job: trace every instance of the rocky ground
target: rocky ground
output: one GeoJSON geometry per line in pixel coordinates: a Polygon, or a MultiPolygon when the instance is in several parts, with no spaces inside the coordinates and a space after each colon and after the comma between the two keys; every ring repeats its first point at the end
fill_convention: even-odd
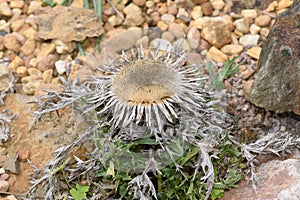
{"type": "MultiPolygon", "coordinates": [[[[186,0],[164,1],[155,0],[109,1],[103,3],[102,24],[96,20],[94,12],[85,12],[83,1],[77,0],[72,1],[71,8],[67,10],[63,7],[51,9],[38,0],[34,1],[18,0],[2,0],[0,4],[0,78],[0,90],[4,94],[10,83],[15,82],[13,89],[13,94],[6,94],[1,110],[7,109],[19,116],[11,122],[13,136],[0,149],[0,163],[2,167],[0,171],[0,192],[25,193],[30,185],[27,174],[32,171],[32,167],[26,162],[29,158],[37,167],[41,167],[51,156],[52,151],[71,140],[75,132],[72,128],[75,122],[64,111],[59,115],[54,114],[47,117],[33,127],[34,122],[30,115],[34,109],[34,105],[27,103],[34,100],[34,96],[39,96],[49,89],[59,91],[59,76],[65,76],[69,69],[71,80],[77,76],[81,80],[89,76],[94,70],[93,66],[101,64],[82,55],[78,50],[78,41],[85,52],[93,52],[98,45],[102,63],[107,63],[108,57],[114,58],[121,50],[128,50],[141,44],[145,47],[155,45],[154,38],[161,38],[171,42],[182,41],[185,49],[189,50],[188,64],[201,63],[205,59],[213,60],[219,66],[227,60],[227,56],[238,56],[241,71],[235,76],[225,81],[227,109],[228,113],[236,116],[239,120],[235,134],[242,140],[254,141],[259,135],[275,128],[297,135],[300,128],[300,122],[299,117],[291,113],[285,114],[277,114],[255,107],[246,100],[257,68],[257,63],[262,46],[274,22],[277,15],[291,6],[292,0],[280,0],[276,1],[266,0],[262,1],[246,0],[186,0]],[[83,20],[78,20],[78,13],[82,13],[83,20]],[[95,39],[104,33],[104,37],[95,39]],[[82,65],[89,62],[89,66],[82,65]],[[181,38],[186,34],[186,39],[181,38]]],[[[291,185],[297,186],[296,191],[300,189],[299,166],[299,155],[295,152],[293,160],[277,161],[273,157],[261,158],[261,163],[272,160],[260,167],[258,177],[270,176],[270,178],[264,182],[265,186],[255,196],[251,187],[246,182],[242,182],[239,188],[229,191],[223,199],[269,199],[274,197],[267,195],[275,189],[265,185],[278,185],[281,179],[285,179],[286,174],[293,174],[292,181],[284,182],[284,186],[277,190],[283,194],[287,190],[292,190],[291,185]],[[267,169],[274,168],[278,166],[275,178],[267,169]]],[[[206,73],[201,65],[200,72],[206,73]]],[[[11,195],[5,199],[15,199],[11,195]]],[[[59,4],[63,1],[53,0],[59,4]]]]}

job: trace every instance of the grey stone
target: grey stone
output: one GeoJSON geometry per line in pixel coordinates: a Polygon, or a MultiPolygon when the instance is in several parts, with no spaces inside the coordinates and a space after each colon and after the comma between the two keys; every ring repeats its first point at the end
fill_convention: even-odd
{"type": "Polygon", "coordinates": [[[300,11],[300,1],[297,0],[288,11],[285,12],[278,16],[274,25],[270,32],[261,52],[258,65],[259,70],[250,91],[250,101],[257,106],[277,112],[287,112],[291,111],[300,114],[300,67],[300,17],[299,19],[300,11]]]}
{"type": "Polygon", "coordinates": [[[113,36],[104,41],[102,45],[102,48],[106,48],[113,52],[117,52],[120,53],[123,49],[124,51],[128,50],[134,46],[137,40],[141,38],[141,34],[142,30],[139,28],[135,28],[133,29],[127,30],[113,36]]]}
{"type": "Polygon", "coordinates": [[[20,170],[20,162],[18,160],[18,154],[14,154],[13,156],[8,157],[8,159],[7,159],[2,167],[6,170],[7,170],[15,174],[19,174],[20,170]]]}

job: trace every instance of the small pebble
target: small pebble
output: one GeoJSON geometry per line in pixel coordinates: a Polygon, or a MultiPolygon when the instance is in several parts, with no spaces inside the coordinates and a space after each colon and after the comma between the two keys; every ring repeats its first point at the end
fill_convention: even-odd
{"type": "Polygon", "coordinates": [[[9,178],[9,174],[8,173],[4,173],[0,175],[0,180],[7,180],[9,178]]]}
{"type": "Polygon", "coordinates": [[[192,0],[193,3],[200,5],[208,1],[209,0],[192,0]]]}
{"type": "Polygon", "coordinates": [[[169,23],[169,28],[168,30],[172,32],[172,33],[177,39],[179,38],[183,38],[184,34],[184,27],[180,24],[175,23],[171,23],[170,25],[169,23]]]}
{"type": "Polygon", "coordinates": [[[18,77],[23,77],[27,75],[27,68],[25,66],[21,66],[16,69],[16,74],[17,72],[18,77]]]}
{"type": "Polygon", "coordinates": [[[109,16],[116,14],[115,9],[114,11],[113,7],[110,7],[103,9],[103,14],[109,16]]]}
{"type": "Polygon", "coordinates": [[[260,32],[261,28],[255,24],[252,24],[250,27],[250,33],[253,35],[258,34],[260,32]]]}
{"type": "Polygon", "coordinates": [[[199,46],[200,38],[200,34],[199,30],[195,27],[191,27],[187,34],[187,38],[192,49],[197,49],[199,46]]]}
{"type": "Polygon", "coordinates": [[[17,200],[17,199],[14,195],[11,195],[7,196],[5,200],[17,200]]]}
{"type": "Polygon", "coordinates": [[[262,16],[258,16],[255,20],[255,24],[261,27],[267,26],[269,25],[271,21],[271,17],[267,15],[260,15],[262,16]]]}
{"type": "Polygon", "coordinates": [[[171,5],[169,6],[168,7],[168,12],[167,13],[175,16],[176,15],[177,15],[178,10],[176,5],[171,5]]]}
{"type": "Polygon", "coordinates": [[[7,192],[10,186],[10,185],[7,181],[3,180],[0,180],[0,192],[7,192]]]}
{"type": "Polygon", "coordinates": [[[218,63],[218,62],[222,62],[222,63],[226,61],[227,59],[227,55],[223,53],[223,52],[216,48],[217,47],[212,46],[208,51],[206,57],[206,59],[213,60],[218,63]]]}
{"type": "Polygon", "coordinates": [[[203,17],[202,9],[201,6],[194,6],[192,11],[191,14],[192,18],[195,20],[199,18],[203,17]]]}
{"type": "Polygon", "coordinates": [[[6,34],[4,37],[3,43],[4,43],[5,48],[6,48],[13,51],[18,52],[20,51],[21,45],[17,38],[14,34],[6,34]]]}
{"type": "Polygon", "coordinates": [[[260,55],[261,49],[261,47],[256,46],[254,47],[253,47],[248,50],[247,51],[246,53],[248,53],[246,54],[253,58],[258,60],[260,55]]]}
{"type": "Polygon", "coordinates": [[[24,93],[25,91],[25,94],[29,95],[33,95],[35,92],[36,86],[33,82],[30,82],[23,84],[23,88],[22,86],[24,93]]]}
{"type": "Polygon", "coordinates": [[[158,12],[154,12],[150,14],[150,16],[152,20],[151,24],[152,26],[156,26],[157,24],[160,20],[160,14],[158,12]]]}
{"type": "Polygon", "coordinates": [[[167,14],[165,14],[161,16],[161,21],[162,21],[168,24],[173,23],[175,21],[175,17],[173,15],[167,14]]]}
{"type": "Polygon", "coordinates": [[[21,83],[25,83],[23,84],[36,81],[42,78],[38,76],[26,76],[21,78],[21,83]]]}
{"type": "Polygon", "coordinates": [[[15,36],[18,41],[19,41],[20,45],[24,43],[26,41],[26,37],[19,32],[13,32],[12,34],[15,36]]]}
{"type": "Polygon", "coordinates": [[[247,81],[243,81],[243,92],[246,99],[249,100],[249,95],[251,87],[254,81],[255,80],[249,80],[247,81]]]}
{"type": "Polygon", "coordinates": [[[246,18],[256,18],[257,16],[258,15],[256,10],[254,9],[246,9],[241,11],[241,15],[246,18]]]}
{"type": "Polygon", "coordinates": [[[210,0],[210,2],[212,6],[215,10],[221,10],[224,6],[225,4],[223,0],[210,0]]]}
{"type": "Polygon", "coordinates": [[[201,5],[201,6],[203,14],[203,15],[207,16],[211,16],[213,12],[213,8],[211,4],[208,2],[206,2],[201,5]]]}
{"type": "Polygon", "coordinates": [[[38,62],[37,58],[34,58],[30,59],[30,60],[28,64],[29,64],[29,67],[37,67],[38,63],[38,62]]]}
{"type": "Polygon", "coordinates": [[[23,35],[27,38],[29,39],[36,40],[36,36],[38,35],[37,31],[32,27],[26,27],[26,26],[22,28],[22,35],[23,35]]]}
{"type": "Polygon", "coordinates": [[[133,0],[133,3],[136,5],[141,7],[145,5],[146,1],[147,0],[133,0]]]}
{"type": "Polygon", "coordinates": [[[267,37],[270,31],[268,28],[264,27],[260,30],[260,35],[263,40],[265,40],[267,37]]]}
{"type": "Polygon", "coordinates": [[[135,44],[135,47],[139,47],[141,44],[143,48],[147,48],[149,43],[149,38],[147,36],[143,36],[142,38],[137,40],[135,44]]]}
{"type": "Polygon", "coordinates": [[[39,62],[48,55],[53,53],[55,51],[56,45],[53,43],[42,43],[41,48],[40,46],[40,51],[38,51],[37,58],[36,57],[37,61],[36,59],[37,64],[39,62]]]}
{"type": "Polygon", "coordinates": [[[18,154],[14,154],[14,155],[9,156],[5,162],[2,167],[6,170],[10,171],[10,172],[15,174],[19,174],[20,170],[20,164],[18,160],[18,154]]]}
{"type": "Polygon", "coordinates": [[[23,26],[25,22],[25,20],[23,19],[18,19],[20,20],[15,20],[11,22],[11,27],[14,32],[16,32],[20,30],[23,26]]]}
{"type": "Polygon", "coordinates": [[[157,27],[161,29],[161,31],[166,31],[168,28],[169,27],[168,24],[162,21],[160,21],[157,23],[157,27]]]}
{"type": "Polygon", "coordinates": [[[20,49],[22,53],[26,56],[31,55],[29,54],[33,53],[36,48],[36,41],[33,39],[27,39],[20,49]]]}
{"type": "Polygon", "coordinates": [[[256,71],[252,70],[247,69],[241,72],[241,73],[243,77],[242,76],[243,80],[246,80],[250,78],[255,72],[256,71]]]}
{"type": "Polygon", "coordinates": [[[157,10],[160,15],[162,15],[168,13],[168,9],[166,5],[166,3],[161,3],[156,6],[159,7],[158,10],[157,10]]]}
{"type": "Polygon", "coordinates": [[[278,3],[277,1],[274,1],[270,3],[266,9],[267,12],[271,12],[275,11],[276,7],[277,9],[278,3]]]}
{"type": "Polygon", "coordinates": [[[236,44],[228,44],[221,48],[221,51],[226,54],[233,55],[239,55],[243,50],[243,46],[236,44]]]}
{"type": "Polygon", "coordinates": [[[20,150],[19,149],[18,154],[20,161],[25,162],[27,162],[28,158],[29,160],[30,153],[29,149],[21,149],[23,150],[20,150]]]}
{"type": "Polygon", "coordinates": [[[14,14],[13,13],[7,2],[8,1],[1,1],[0,4],[0,11],[1,15],[8,17],[10,17],[14,14]]]}
{"type": "Polygon", "coordinates": [[[235,26],[236,30],[237,30],[243,33],[248,33],[249,31],[249,20],[246,18],[240,18],[242,19],[238,19],[233,22],[233,23],[235,26]]]}
{"type": "Polygon", "coordinates": [[[176,16],[178,18],[189,18],[189,16],[186,10],[184,9],[186,8],[179,8],[178,12],[176,16]]]}
{"type": "Polygon", "coordinates": [[[220,15],[220,11],[218,10],[214,10],[212,14],[213,17],[216,17],[220,15]]]}
{"type": "Polygon", "coordinates": [[[41,77],[42,75],[42,73],[39,69],[35,68],[28,68],[27,70],[30,76],[36,76],[41,77]]]}
{"type": "Polygon", "coordinates": [[[198,18],[194,21],[192,21],[194,22],[190,24],[194,26],[196,27],[196,28],[201,30],[202,28],[203,30],[203,25],[205,21],[205,18],[201,18],[203,17],[199,18],[198,18]]]}
{"type": "Polygon", "coordinates": [[[115,27],[116,26],[120,25],[123,21],[118,15],[113,15],[108,18],[108,22],[110,25],[115,27]]]}
{"type": "Polygon", "coordinates": [[[173,42],[175,39],[175,37],[173,33],[169,31],[165,31],[164,33],[163,31],[161,38],[170,42],[173,42]]]}
{"type": "Polygon", "coordinates": [[[54,77],[51,82],[51,84],[57,85],[61,83],[60,78],[58,77],[54,77]]]}
{"type": "Polygon", "coordinates": [[[23,59],[18,56],[17,56],[13,59],[14,60],[10,62],[7,68],[10,70],[14,71],[20,66],[24,64],[24,63],[23,59]]]}
{"type": "Polygon", "coordinates": [[[56,70],[59,75],[63,75],[66,71],[67,67],[67,63],[65,61],[59,60],[55,62],[55,66],[56,70]]]}
{"type": "Polygon", "coordinates": [[[202,57],[199,53],[192,52],[188,54],[187,60],[187,64],[189,65],[194,64],[198,64],[203,62],[203,58],[202,57]]]}
{"type": "Polygon", "coordinates": [[[209,42],[203,39],[201,39],[200,42],[200,47],[204,50],[208,50],[211,46],[209,42]]]}
{"type": "Polygon", "coordinates": [[[61,54],[65,54],[70,53],[74,50],[76,46],[75,43],[72,42],[66,43],[60,40],[56,39],[54,42],[56,46],[55,45],[56,51],[57,53],[61,54]]]}
{"type": "Polygon", "coordinates": [[[240,37],[239,41],[241,45],[242,44],[245,47],[250,46],[254,46],[258,44],[258,41],[260,36],[259,35],[255,35],[245,34],[247,35],[242,35],[244,36],[240,37]]]}
{"type": "Polygon", "coordinates": [[[10,8],[23,8],[24,4],[24,1],[22,0],[13,0],[15,1],[11,1],[10,4],[10,8]]]}
{"type": "Polygon", "coordinates": [[[48,55],[39,62],[37,67],[38,67],[39,70],[43,72],[49,69],[54,69],[56,60],[57,60],[56,56],[52,54],[51,54],[49,55],[48,55]]]}
{"type": "Polygon", "coordinates": [[[146,5],[147,8],[151,8],[155,6],[155,3],[154,2],[150,0],[151,1],[146,1],[145,5],[146,5]]]}
{"type": "Polygon", "coordinates": [[[131,3],[123,9],[123,11],[126,15],[126,17],[124,23],[125,25],[130,26],[137,26],[141,25],[144,21],[144,17],[142,16],[142,12],[141,8],[132,3],[131,3]]]}
{"type": "Polygon", "coordinates": [[[44,84],[45,83],[51,83],[53,76],[53,69],[47,69],[49,70],[45,70],[42,76],[44,84]]]}
{"type": "Polygon", "coordinates": [[[6,35],[6,34],[11,32],[10,26],[11,28],[11,23],[4,20],[0,20],[0,28],[1,34],[2,36],[6,35]]]}
{"type": "Polygon", "coordinates": [[[282,10],[288,8],[292,5],[293,1],[294,0],[280,0],[278,3],[277,8],[278,10],[282,10]]]}

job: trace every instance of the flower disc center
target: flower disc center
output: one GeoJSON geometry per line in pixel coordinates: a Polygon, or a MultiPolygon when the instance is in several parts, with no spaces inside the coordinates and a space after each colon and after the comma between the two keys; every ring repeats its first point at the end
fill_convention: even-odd
{"type": "Polygon", "coordinates": [[[118,98],[131,104],[149,104],[158,103],[174,94],[176,86],[179,80],[179,74],[171,67],[165,64],[161,63],[146,61],[136,61],[124,67],[121,71],[117,73],[113,81],[112,88],[118,98]]]}

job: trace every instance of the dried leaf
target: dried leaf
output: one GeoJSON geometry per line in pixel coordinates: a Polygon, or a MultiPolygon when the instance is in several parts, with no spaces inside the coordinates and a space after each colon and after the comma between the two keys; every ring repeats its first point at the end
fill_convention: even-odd
{"type": "Polygon", "coordinates": [[[39,28],[38,33],[41,38],[46,39],[58,39],[64,41],[62,42],[81,41],[88,37],[95,37],[99,36],[104,33],[101,20],[97,14],[92,10],[87,9],[83,8],[67,7],[61,6],[57,6],[53,8],[49,8],[45,10],[35,18],[39,28]]]}

